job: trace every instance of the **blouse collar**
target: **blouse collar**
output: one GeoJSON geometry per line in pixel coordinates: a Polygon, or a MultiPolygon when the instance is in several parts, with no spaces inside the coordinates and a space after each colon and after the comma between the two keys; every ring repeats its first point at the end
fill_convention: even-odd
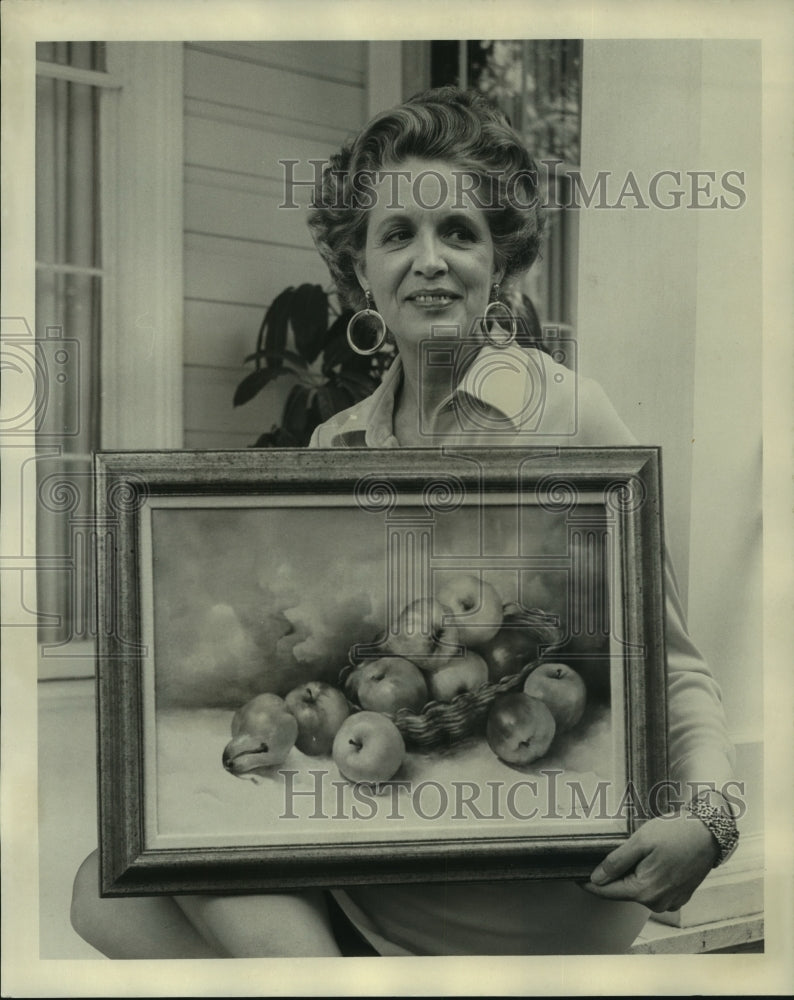
{"type": "MultiPolygon", "coordinates": [[[[501,348],[485,345],[469,367],[458,385],[442,404],[442,409],[457,407],[461,419],[465,424],[467,412],[471,412],[471,406],[460,405],[463,396],[473,400],[503,430],[520,431],[534,388],[533,372],[536,367],[527,351],[516,345],[501,348]]],[[[398,354],[385,374],[381,383],[365,404],[363,410],[358,408],[334,430],[331,447],[350,442],[350,434],[364,432],[364,444],[369,447],[380,448],[400,447],[394,432],[395,404],[403,376],[402,360],[398,354]]]]}

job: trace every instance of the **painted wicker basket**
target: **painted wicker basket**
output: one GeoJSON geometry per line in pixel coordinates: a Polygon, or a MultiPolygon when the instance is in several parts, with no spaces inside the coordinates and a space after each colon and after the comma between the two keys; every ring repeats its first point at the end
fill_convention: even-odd
{"type": "MultiPolygon", "coordinates": [[[[451,746],[468,737],[484,732],[490,706],[498,695],[521,689],[526,678],[539,664],[549,659],[551,654],[561,645],[563,634],[555,619],[539,609],[524,610],[515,605],[505,605],[505,613],[515,619],[513,627],[528,631],[539,647],[539,655],[525,663],[518,672],[503,677],[496,681],[485,681],[478,690],[461,692],[448,702],[434,701],[427,702],[419,714],[404,707],[393,714],[385,713],[392,719],[404,738],[407,748],[415,750],[432,750],[451,746]]],[[[339,682],[344,691],[348,679],[359,663],[351,657],[351,662],[340,671],[339,682]]],[[[361,706],[352,701],[354,710],[361,710],[361,706]]]]}

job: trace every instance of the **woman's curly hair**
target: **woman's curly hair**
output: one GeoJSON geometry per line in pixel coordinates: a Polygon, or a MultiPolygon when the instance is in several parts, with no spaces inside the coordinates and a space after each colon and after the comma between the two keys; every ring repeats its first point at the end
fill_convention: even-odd
{"type": "Polygon", "coordinates": [[[366,242],[367,213],[373,193],[359,178],[372,178],[381,170],[412,158],[450,162],[480,182],[474,189],[486,215],[493,240],[496,259],[506,279],[527,271],[538,256],[545,218],[539,202],[536,166],[518,135],[500,109],[481,93],[443,86],[418,94],[399,106],[375,116],[359,133],[349,139],[329,161],[317,186],[308,222],[315,244],[329,268],[339,296],[346,305],[361,309],[365,300],[353,267],[366,242]]]}

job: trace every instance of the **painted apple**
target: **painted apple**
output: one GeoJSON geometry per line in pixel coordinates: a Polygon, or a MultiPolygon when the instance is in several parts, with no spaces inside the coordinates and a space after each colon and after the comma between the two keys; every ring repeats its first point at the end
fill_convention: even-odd
{"type": "Polygon", "coordinates": [[[390,780],[402,764],[406,750],[402,735],[392,720],[385,715],[375,711],[362,711],[351,714],[342,724],[333,742],[332,757],[342,775],[352,782],[378,783],[390,780]]]}
{"type": "Polygon", "coordinates": [[[541,643],[538,631],[528,624],[520,614],[509,613],[504,616],[502,625],[495,635],[487,642],[481,645],[478,650],[487,663],[491,681],[497,682],[503,678],[517,673],[527,664],[539,656],[541,643]]]}
{"type": "Polygon", "coordinates": [[[428,684],[430,692],[433,698],[439,701],[451,701],[456,695],[466,691],[476,692],[488,679],[488,668],[482,657],[472,650],[467,650],[463,656],[454,658],[447,664],[429,676],[428,684]]]}
{"type": "Polygon", "coordinates": [[[385,656],[359,665],[348,678],[347,687],[363,709],[391,713],[405,707],[419,713],[428,700],[428,687],[423,672],[412,662],[400,656],[385,656]]]}
{"type": "Polygon", "coordinates": [[[544,702],[554,716],[557,732],[564,732],[571,729],[579,723],[585,710],[587,693],[585,684],[579,673],[566,664],[551,662],[541,664],[530,673],[525,682],[523,692],[544,702]]]}
{"type": "Polygon", "coordinates": [[[486,724],[486,738],[489,745],[499,758],[509,764],[526,765],[542,757],[547,753],[555,734],[555,723],[553,715],[544,702],[520,692],[499,695],[491,705],[486,724]]]}
{"type": "Polygon", "coordinates": [[[390,637],[387,644],[388,652],[404,657],[426,672],[433,672],[448,663],[451,659],[462,651],[457,627],[449,622],[450,609],[434,598],[423,598],[410,603],[399,616],[396,634],[390,637]]]}
{"type": "Polygon", "coordinates": [[[298,722],[287,706],[285,700],[274,694],[267,693],[256,696],[236,711],[231,724],[232,739],[225,747],[222,758],[224,768],[235,776],[246,777],[253,774],[262,775],[275,766],[283,763],[298,738],[298,722]]]}
{"type": "Polygon", "coordinates": [[[285,698],[286,705],[295,717],[298,724],[297,749],[306,755],[314,756],[330,754],[334,737],[345,718],[350,714],[351,708],[342,691],[325,682],[312,680],[290,691],[285,698]]]}
{"type": "Polygon", "coordinates": [[[467,646],[478,647],[492,639],[500,629],[503,619],[503,603],[501,597],[493,585],[477,576],[470,574],[457,574],[444,583],[436,594],[437,599],[454,613],[450,621],[458,627],[459,641],[467,646]]]}

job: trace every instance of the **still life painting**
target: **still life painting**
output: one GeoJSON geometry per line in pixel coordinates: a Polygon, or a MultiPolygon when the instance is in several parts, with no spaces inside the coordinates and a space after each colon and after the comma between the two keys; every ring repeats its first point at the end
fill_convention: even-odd
{"type": "MultiPolygon", "coordinates": [[[[553,457],[500,456],[496,466],[483,455],[444,458],[419,452],[381,472],[373,455],[335,456],[331,479],[327,458],[301,453],[181,457],[176,472],[160,457],[110,456],[102,484],[111,496],[123,481],[130,494],[104,563],[118,583],[110,608],[124,592],[137,594],[135,614],[121,614],[99,668],[115,681],[135,661],[134,710],[138,747],[127,759],[140,776],[126,825],[143,857],[158,860],[174,877],[236,879],[253,865],[259,885],[301,884],[305,878],[427,878],[443,856],[446,870],[531,877],[568,874],[628,835],[663,764],[657,737],[663,706],[658,573],[638,587],[658,557],[652,538],[657,512],[648,455],[629,448],[630,476],[590,454],[578,458],[597,472],[595,479],[553,457]],[[127,531],[137,554],[132,564],[120,554],[127,531]]],[[[104,704],[109,719],[131,714],[108,689],[104,704]]]]}

